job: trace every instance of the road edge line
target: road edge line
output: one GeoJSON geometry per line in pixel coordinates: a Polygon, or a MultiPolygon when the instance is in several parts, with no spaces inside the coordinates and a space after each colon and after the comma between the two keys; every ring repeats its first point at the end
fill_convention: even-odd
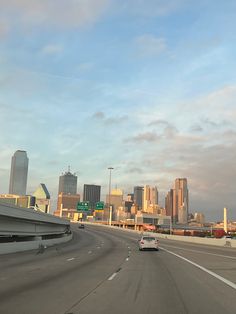
{"type": "Polygon", "coordinates": [[[209,274],[226,284],[232,288],[236,290],[236,284],[235,284],[232,282],[213,272],[198,264],[182,256],[172,252],[168,250],[161,247],[160,247],[163,251],[167,251],[166,252],[175,256],[191,264],[205,272],[209,274]]]}

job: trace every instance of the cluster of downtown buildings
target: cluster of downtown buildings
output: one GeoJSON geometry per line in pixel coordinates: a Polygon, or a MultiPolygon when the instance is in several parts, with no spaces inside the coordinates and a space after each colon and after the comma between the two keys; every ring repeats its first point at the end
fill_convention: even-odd
{"type": "MultiPolygon", "coordinates": [[[[88,216],[96,220],[101,220],[108,221],[110,214],[110,209],[112,209],[112,220],[118,221],[133,220],[145,220],[150,223],[154,221],[156,217],[163,217],[163,222],[171,219],[173,223],[187,224],[190,218],[189,211],[189,194],[186,178],[177,178],[174,183],[174,187],[167,194],[165,198],[165,207],[160,207],[159,202],[158,187],[149,185],[139,186],[135,186],[132,193],[124,196],[122,190],[118,189],[112,189],[106,196],[103,209],[97,209],[96,206],[101,200],[101,186],[92,184],[84,184],[83,191],[83,199],[77,192],[77,176],[68,170],[59,177],[59,184],[57,202],[57,208],[53,215],[74,220],[88,216]],[[78,203],[82,201],[89,204],[89,210],[85,212],[78,211],[78,203]]],[[[11,166],[9,190],[9,194],[0,194],[0,200],[2,201],[23,207],[33,208],[46,213],[50,212],[50,195],[46,186],[44,183],[40,183],[38,187],[32,195],[26,195],[28,168],[29,161],[26,151],[19,150],[14,153],[12,159],[11,166]]],[[[202,220],[205,218],[200,216],[197,220],[202,220]]]]}

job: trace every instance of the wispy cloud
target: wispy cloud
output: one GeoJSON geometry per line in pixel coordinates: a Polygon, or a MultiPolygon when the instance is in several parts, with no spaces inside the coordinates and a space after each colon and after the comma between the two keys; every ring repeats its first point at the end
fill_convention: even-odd
{"type": "Polygon", "coordinates": [[[0,21],[0,39],[5,37],[9,31],[9,25],[4,21],[0,21]]]}
{"type": "Polygon", "coordinates": [[[18,20],[22,23],[36,25],[40,24],[42,26],[50,25],[59,28],[71,27],[74,28],[92,24],[97,21],[107,8],[109,4],[110,0],[56,0],[58,1],[50,0],[45,1],[31,0],[0,0],[1,10],[1,14],[14,14],[16,20],[18,20]]]}
{"type": "Polygon", "coordinates": [[[151,57],[160,55],[162,53],[167,50],[167,48],[166,39],[157,37],[151,34],[145,34],[135,38],[135,42],[134,40],[136,46],[138,55],[142,57],[151,57]]]}
{"type": "Polygon", "coordinates": [[[156,142],[160,140],[161,138],[162,137],[155,132],[144,132],[132,137],[129,137],[125,139],[125,142],[141,143],[148,142],[156,142]]]}
{"type": "Polygon", "coordinates": [[[107,117],[104,112],[98,111],[99,112],[95,112],[92,116],[93,119],[99,120],[103,122],[103,124],[107,125],[108,124],[118,124],[123,122],[127,120],[129,116],[125,115],[113,117],[107,117]]]}
{"type": "Polygon", "coordinates": [[[119,0],[120,6],[119,4],[119,8],[122,8],[123,10],[130,11],[132,15],[137,15],[146,17],[165,16],[171,14],[171,13],[176,11],[185,5],[186,1],[187,0],[132,0],[119,0]]]}
{"type": "Polygon", "coordinates": [[[63,47],[61,45],[55,44],[49,44],[45,46],[41,49],[41,52],[46,55],[54,55],[62,52],[63,51],[63,47]]]}

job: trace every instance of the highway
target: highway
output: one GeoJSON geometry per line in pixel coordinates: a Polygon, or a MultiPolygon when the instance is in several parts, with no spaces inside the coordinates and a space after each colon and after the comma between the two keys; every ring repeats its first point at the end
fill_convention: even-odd
{"type": "Polygon", "coordinates": [[[175,241],[160,239],[160,251],[139,251],[137,241],[140,236],[135,233],[98,226],[86,225],[84,229],[72,228],[74,233],[73,240],[68,243],[45,249],[45,252],[33,251],[0,256],[0,314],[104,314],[133,313],[137,314],[156,313],[176,314],[189,313],[197,314],[212,313],[217,314],[236,313],[236,250],[231,248],[205,246],[175,241]]]}

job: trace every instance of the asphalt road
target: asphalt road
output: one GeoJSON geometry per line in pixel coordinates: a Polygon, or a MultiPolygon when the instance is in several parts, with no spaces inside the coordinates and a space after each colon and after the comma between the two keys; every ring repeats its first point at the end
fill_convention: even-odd
{"type": "Polygon", "coordinates": [[[0,256],[0,314],[83,314],[87,313],[104,314],[128,313],[132,314],[157,313],[175,314],[184,313],[232,314],[236,313],[236,249],[197,245],[169,240],[160,240],[161,249],[157,252],[153,251],[139,252],[137,242],[139,236],[133,233],[86,225],[85,230],[75,228],[73,240],[69,243],[46,249],[44,253],[34,251],[0,256]]]}

